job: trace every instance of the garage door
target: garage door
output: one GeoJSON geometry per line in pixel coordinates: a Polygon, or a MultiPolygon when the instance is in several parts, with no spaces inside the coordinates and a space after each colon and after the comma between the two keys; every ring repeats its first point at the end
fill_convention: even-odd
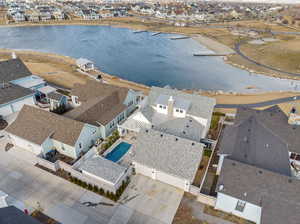
{"type": "Polygon", "coordinates": [[[184,190],[185,188],[185,180],[172,176],[160,171],[157,171],[156,175],[156,179],[160,181],[176,187],[180,188],[184,190]]]}
{"type": "Polygon", "coordinates": [[[8,116],[8,115],[12,114],[12,109],[10,105],[6,105],[8,106],[4,106],[0,108],[0,115],[4,116],[8,116]]]}
{"type": "Polygon", "coordinates": [[[30,142],[18,137],[13,135],[9,135],[11,140],[12,140],[13,144],[19,147],[27,150],[33,153],[38,155],[39,154],[40,154],[42,150],[41,146],[36,145],[31,143],[30,142]]]}
{"type": "Polygon", "coordinates": [[[34,103],[33,97],[29,97],[31,98],[27,98],[20,101],[16,102],[12,104],[13,112],[17,112],[21,110],[24,105],[24,104],[33,105],[34,103]]]}
{"type": "Polygon", "coordinates": [[[137,163],[135,163],[135,172],[141,174],[145,176],[147,176],[151,178],[152,178],[152,169],[137,163]]]}

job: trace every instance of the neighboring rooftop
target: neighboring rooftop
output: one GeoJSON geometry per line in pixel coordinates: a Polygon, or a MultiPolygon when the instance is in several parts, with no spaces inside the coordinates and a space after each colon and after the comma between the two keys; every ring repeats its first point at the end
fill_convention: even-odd
{"type": "Polygon", "coordinates": [[[203,145],[202,144],[185,139],[174,136],[150,129],[142,129],[138,134],[137,138],[137,142],[131,147],[132,160],[139,163],[144,165],[187,180],[193,181],[201,160],[202,156],[203,145]]]}
{"type": "Polygon", "coordinates": [[[76,96],[77,96],[80,102],[85,102],[89,100],[93,99],[96,97],[100,97],[104,98],[106,96],[112,95],[113,93],[117,91],[120,96],[125,98],[129,89],[125,88],[102,83],[103,82],[99,82],[92,80],[90,80],[85,83],[87,84],[75,84],[71,92],[71,95],[76,96]]]}
{"type": "MultiPolygon", "coordinates": [[[[291,176],[291,169],[289,159],[289,145],[285,142],[261,122],[257,116],[251,115],[252,116],[242,119],[238,119],[237,123],[231,126],[225,126],[224,133],[220,141],[220,154],[226,154],[228,158],[244,163],[279,173],[283,175],[291,176]]],[[[239,111],[236,115],[239,116],[239,111]]]]}
{"type": "Polygon", "coordinates": [[[34,93],[32,90],[16,85],[8,83],[0,83],[0,104],[3,104],[8,103],[12,101],[26,96],[33,95],[34,93]]]}
{"type": "Polygon", "coordinates": [[[235,123],[239,123],[241,121],[246,119],[251,116],[255,116],[258,121],[266,128],[271,131],[274,135],[278,136],[282,141],[288,144],[290,151],[300,153],[300,137],[299,139],[300,133],[300,125],[290,125],[288,122],[288,117],[277,105],[263,110],[256,110],[248,108],[238,108],[237,115],[235,123]]]}
{"type": "Polygon", "coordinates": [[[127,168],[126,168],[115,163],[102,157],[97,155],[84,161],[84,163],[80,165],[79,169],[99,177],[114,184],[118,182],[119,179],[123,176],[126,171],[127,168]]]}
{"type": "Polygon", "coordinates": [[[17,58],[16,59],[12,59],[5,61],[0,61],[0,83],[3,82],[9,82],[18,79],[28,76],[31,76],[32,74],[26,66],[22,61],[21,59],[17,58]]]}
{"type": "Polygon", "coordinates": [[[300,207],[299,203],[300,199],[300,181],[289,177],[266,170],[225,158],[216,189],[220,192],[262,207],[262,212],[261,223],[264,224],[284,223],[293,224],[298,224],[300,219],[300,207]]]}
{"type": "Polygon", "coordinates": [[[13,206],[9,206],[9,207],[0,208],[0,223],[3,224],[41,224],[41,223],[32,217],[26,214],[20,210],[13,206]]]}
{"type": "Polygon", "coordinates": [[[17,119],[9,126],[5,130],[12,134],[40,145],[49,137],[56,140],[64,143],[71,146],[74,146],[85,124],[47,111],[33,107],[33,106],[24,105],[22,109],[19,113],[17,119]]]}

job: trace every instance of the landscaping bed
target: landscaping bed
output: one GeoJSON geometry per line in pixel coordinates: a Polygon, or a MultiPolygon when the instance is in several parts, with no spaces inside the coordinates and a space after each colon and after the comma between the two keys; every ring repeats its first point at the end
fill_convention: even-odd
{"type": "Polygon", "coordinates": [[[43,224],[60,224],[60,223],[53,219],[49,217],[40,211],[36,210],[30,215],[33,217],[43,224]]]}

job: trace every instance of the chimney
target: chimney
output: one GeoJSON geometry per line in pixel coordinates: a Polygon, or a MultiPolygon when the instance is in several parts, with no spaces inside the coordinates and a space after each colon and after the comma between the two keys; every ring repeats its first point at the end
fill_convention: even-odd
{"type": "Polygon", "coordinates": [[[15,53],[16,52],[12,52],[12,59],[16,59],[17,57],[15,53]]]}
{"type": "Polygon", "coordinates": [[[170,98],[168,100],[168,114],[169,116],[173,116],[174,102],[174,100],[172,96],[170,96],[170,98]]]}

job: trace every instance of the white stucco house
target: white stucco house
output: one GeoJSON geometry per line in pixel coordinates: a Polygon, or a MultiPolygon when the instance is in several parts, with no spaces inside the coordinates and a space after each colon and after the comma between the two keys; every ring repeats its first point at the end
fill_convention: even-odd
{"type": "Polygon", "coordinates": [[[139,132],[141,128],[151,128],[169,134],[199,142],[201,138],[206,137],[209,129],[214,106],[216,103],[215,99],[194,94],[188,94],[177,90],[166,88],[152,87],[149,94],[141,104],[139,109],[124,122],[117,126],[120,134],[125,136],[127,132],[139,132]]]}
{"type": "Polygon", "coordinates": [[[135,110],[140,98],[141,93],[125,88],[110,85],[106,84],[96,81],[89,81],[83,85],[79,84],[75,85],[71,92],[71,96],[72,102],[75,107],[74,109],[64,115],[64,116],[86,123],[99,127],[98,128],[102,138],[105,138],[111,134],[116,129],[118,124],[124,120],[135,110]]]}
{"type": "Polygon", "coordinates": [[[141,129],[137,136],[137,142],[133,144],[129,152],[128,157],[130,158],[135,169],[135,172],[151,178],[174,186],[182,190],[189,192],[202,158],[204,144],[182,138],[150,129],[141,129]]]}
{"type": "Polygon", "coordinates": [[[31,106],[25,105],[19,113],[15,121],[9,126],[5,130],[8,135],[8,137],[14,145],[29,151],[37,155],[45,156],[47,152],[55,149],[60,153],[75,159],[79,156],[81,152],[85,152],[89,150],[100,136],[100,134],[95,126],[77,121],[40,109],[31,106]]]}

